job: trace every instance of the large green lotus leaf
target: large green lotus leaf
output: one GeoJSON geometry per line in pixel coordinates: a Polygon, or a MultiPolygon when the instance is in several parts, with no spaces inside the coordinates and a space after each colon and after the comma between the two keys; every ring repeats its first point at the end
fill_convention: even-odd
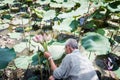
{"type": "Polygon", "coordinates": [[[1,30],[5,29],[9,27],[9,24],[0,24],[0,30],[1,30]]]}
{"type": "Polygon", "coordinates": [[[75,11],[71,11],[71,12],[59,14],[57,17],[60,18],[69,18],[80,14],[76,14],[75,11]]]}
{"type": "Polygon", "coordinates": [[[56,16],[55,10],[50,10],[46,12],[45,13],[43,19],[43,20],[47,20],[52,19],[56,16]]]}
{"type": "MultiPolygon", "coordinates": [[[[40,43],[37,43],[32,40],[30,42],[30,48],[31,52],[33,49],[35,53],[36,52],[38,51],[38,47],[43,53],[44,51],[44,49],[40,43]]],[[[29,46],[29,43],[26,44],[29,46]]]]}
{"type": "Polygon", "coordinates": [[[24,25],[29,23],[29,19],[20,18],[16,18],[12,20],[11,23],[11,24],[16,25],[23,24],[24,25]]]}
{"type": "Polygon", "coordinates": [[[79,25],[79,22],[77,20],[73,20],[70,25],[70,26],[72,29],[72,31],[75,31],[79,25]]]}
{"type": "Polygon", "coordinates": [[[21,52],[25,49],[27,48],[27,43],[26,42],[22,42],[18,44],[17,43],[14,47],[15,51],[16,52],[20,53],[21,52]]]}
{"type": "MultiPolygon", "coordinates": [[[[89,1],[87,0],[78,0],[80,1],[76,0],[77,1],[73,0],[76,2],[80,3],[80,7],[75,10],[74,14],[76,14],[76,16],[79,15],[85,15],[83,14],[88,12],[89,5],[89,1]]],[[[93,3],[91,5],[89,10],[92,8],[99,8],[101,6],[106,6],[108,4],[106,4],[101,1],[99,1],[96,5],[96,1],[94,0],[93,1],[93,3]]],[[[97,1],[98,1],[99,0],[97,0],[97,1]]]]}
{"type": "Polygon", "coordinates": [[[65,1],[63,0],[53,0],[56,1],[57,3],[61,3],[65,1]]]}
{"type": "Polygon", "coordinates": [[[7,34],[11,37],[10,38],[20,39],[22,36],[22,34],[20,33],[14,32],[13,33],[9,33],[7,34]]]}
{"type": "Polygon", "coordinates": [[[0,17],[3,19],[10,19],[8,20],[12,19],[12,16],[9,14],[4,14],[0,17]]]}
{"type": "MultiPolygon", "coordinates": [[[[73,1],[73,2],[69,2],[69,3],[72,3],[68,5],[71,5],[70,7],[73,7],[75,3],[75,2],[80,3],[81,6],[78,8],[75,11],[73,10],[71,12],[68,12],[68,13],[63,13],[58,15],[58,18],[69,18],[69,17],[80,16],[80,15],[83,15],[84,13],[87,13],[88,10],[88,7],[89,7],[89,2],[86,0],[73,1]]],[[[92,5],[93,7],[97,5],[92,5]]],[[[67,4],[67,3],[64,3],[64,4],[67,4]]],[[[98,8],[99,6],[97,6],[98,8]]],[[[67,5],[66,6],[67,6],[67,5]]],[[[68,6],[69,7],[69,6],[68,6]]]]}
{"type": "Polygon", "coordinates": [[[16,67],[19,68],[23,69],[27,69],[29,64],[31,61],[30,57],[28,56],[21,56],[17,58],[14,60],[14,62],[16,67]]]}
{"type": "Polygon", "coordinates": [[[36,3],[38,3],[42,5],[48,4],[52,1],[50,0],[37,0],[36,3]]]}
{"type": "Polygon", "coordinates": [[[60,59],[64,53],[65,52],[64,48],[64,44],[56,42],[52,44],[53,45],[48,46],[48,50],[51,54],[54,60],[60,59]]]}
{"type": "Polygon", "coordinates": [[[2,3],[0,5],[0,10],[2,10],[2,8],[6,5],[2,3]]]}
{"type": "Polygon", "coordinates": [[[108,6],[107,6],[110,11],[113,12],[117,12],[115,11],[119,12],[120,10],[120,1],[115,1],[113,2],[108,4],[108,6]]]}
{"type": "Polygon", "coordinates": [[[44,10],[34,9],[34,11],[39,18],[43,18],[43,16],[45,13],[45,11],[44,10]]]}
{"type": "Polygon", "coordinates": [[[90,21],[86,23],[84,27],[86,29],[96,28],[97,27],[95,23],[92,21],[90,21]]]}
{"type": "Polygon", "coordinates": [[[10,4],[14,4],[13,1],[15,0],[5,0],[3,1],[2,2],[2,3],[7,4],[7,3],[10,4]]]}
{"type": "Polygon", "coordinates": [[[105,35],[105,30],[103,29],[97,29],[96,32],[102,35],[105,35]]]}
{"type": "Polygon", "coordinates": [[[61,32],[61,31],[65,31],[69,32],[73,29],[70,27],[71,22],[75,19],[73,18],[67,18],[63,20],[62,23],[61,22],[59,26],[58,22],[55,22],[54,27],[53,25],[53,29],[61,32]]]}
{"type": "Polygon", "coordinates": [[[89,2],[86,0],[82,0],[79,2],[81,6],[75,11],[76,15],[84,15],[82,14],[87,13],[89,5],[89,2]]]}
{"type": "Polygon", "coordinates": [[[16,57],[16,53],[15,53],[14,49],[4,48],[0,48],[0,69],[2,69],[6,68],[10,61],[11,61],[16,57]]]}
{"type": "Polygon", "coordinates": [[[82,45],[86,50],[94,52],[101,52],[99,53],[104,54],[108,52],[109,50],[110,52],[110,44],[107,38],[97,33],[91,32],[87,33],[86,32],[85,37],[84,35],[81,41],[82,45]]]}
{"type": "Polygon", "coordinates": [[[72,0],[73,2],[80,3],[80,0],[72,0]]]}
{"type": "Polygon", "coordinates": [[[37,65],[38,63],[38,53],[34,53],[31,57],[31,62],[32,60],[31,64],[33,65],[37,65]]]}
{"type": "Polygon", "coordinates": [[[67,1],[69,2],[64,2],[62,5],[62,7],[69,8],[71,8],[75,6],[76,4],[76,3],[72,1],[67,1]]]}
{"type": "Polygon", "coordinates": [[[120,36],[116,35],[113,36],[115,37],[113,37],[116,42],[120,43],[120,36]]]}
{"type": "Polygon", "coordinates": [[[50,6],[50,7],[59,8],[63,7],[62,6],[62,4],[56,3],[52,3],[51,1],[50,6]]]}
{"type": "Polygon", "coordinates": [[[31,46],[29,47],[32,52],[33,49],[35,53],[36,52],[38,51],[38,46],[39,48],[43,53],[44,51],[44,49],[40,43],[36,43],[36,42],[32,40],[32,36],[28,36],[24,39],[28,40],[27,44],[26,42],[27,46],[31,46]],[[30,40],[30,44],[29,42],[30,40]]]}
{"type": "Polygon", "coordinates": [[[45,60],[46,62],[46,59],[41,51],[41,53],[36,52],[38,53],[34,53],[31,57],[31,63],[32,65],[43,64],[44,62],[45,60]],[[39,57],[38,58],[38,56],[39,56],[39,57]]]}

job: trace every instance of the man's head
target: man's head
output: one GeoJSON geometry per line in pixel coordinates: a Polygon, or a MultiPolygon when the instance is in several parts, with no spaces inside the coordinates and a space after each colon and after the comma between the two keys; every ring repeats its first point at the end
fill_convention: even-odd
{"type": "Polygon", "coordinates": [[[67,54],[71,53],[74,49],[78,49],[78,44],[76,40],[71,38],[67,40],[66,43],[65,47],[65,51],[67,54]]]}

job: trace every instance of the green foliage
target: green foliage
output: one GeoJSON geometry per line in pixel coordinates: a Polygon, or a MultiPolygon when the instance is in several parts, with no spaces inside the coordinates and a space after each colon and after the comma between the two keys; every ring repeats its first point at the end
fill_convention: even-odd
{"type": "Polygon", "coordinates": [[[75,31],[79,25],[79,24],[78,20],[73,20],[70,25],[70,26],[72,29],[72,31],[75,31]]]}
{"type": "Polygon", "coordinates": [[[120,10],[120,1],[114,1],[108,4],[110,5],[107,6],[110,11],[113,12],[119,12],[120,10]]]}
{"type": "Polygon", "coordinates": [[[86,29],[93,29],[97,27],[95,23],[92,21],[90,21],[86,23],[84,27],[86,29]]]}
{"type": "Polygon", "coordinates": [[[11,19],[13,17],[11,15],[5,14],[7,15],[2,15],[1,18],[4,19],[11,19]]]}
{"type": "Polygon", "coordinates": [[[96,32],[104,36],[105,32],[105,30],[103,29],[99,29],[97,30],[96,31],[96,32]]]}
{"type": "Polygon", "coordinates": [[[22,35],[23,34],[19,33],[13,32],[15,33],[11,33],[7,34],[11,37],[10,38],[20,39],[22,36],[22,35]]]}
{"type": "Polygon", "coordinates": [[[61,58],[65,51],[64,50],[64,46],[65,44],[64,43],[54,42],[52,45],[48,46],[48,50],[51,54],[54,60],[57,60],[61,58]]]}
{"type": "Polygon", "coordinates": [[[75,19],[73,18],[67,18],[63,20],[62,23],[58,24],[58,22],[55,22],[53,28],[53,29],[61,32],[62,31],[64,31],[71,32],[72,28],[70,26],[71,22],[75,19]]]}
{"type": "Polygon", "coordinates": [[[14,62],[16,67],[19,68],[23,69],[27,69],[30,62],[30,57],[26,56],[20,56],[20,57],[15,59],[14,62]]]}
{"type": "MultiPolygon", "coordinates": [[[[35,43],[32,39],[31,40],[32,36],[37,35],[40,33],[48,32],[51,36],[52,34],[52,39],[60,42],[54,42],[48,45],[48,51],[50,51],[52,55],[54,60],[59,60],[64,53],[64,50],[64,40],[69,38],[72,34],[75,37],[79,35],[82,39],[82,44],[86,50],[94,52],[98,52],[102,54],[104,54],[111,51],[110,49],[116,44],[120,44],[120,38],[119,33],[117,34],[113,34],[112,36],[109,34],[115,33],[117,33],[115,29],[119,29],[119,25],[120,19],[119,21],[120,13],[120,1],[118,0],[89,0],[91,1],[85,0],[0,0],[1,1],[0,6],[0,15],[1,19],[0,20],[0,31],[4,31],[6,29],[11,27],[12,31],[7,35],[11,38],[22,41],[22,42],[18,43],[14,45],[15,52],[20,53],[26,49],[26,48],[30,50],[34,54],[27,56],[20,56],[14,60],[15,64],[18,68],[27,69],[29,65],[29,64],[36,65],[41,65],[46,64],[46,60],[43,56],[43,52],[44,50],[40,43],[35,43]],[[83,17],[86,19],[80,23],[84,23],[85,24],[81,25],[78,20],[83,17]],[[62,35],[62,38],[58,36],[61,33],[65,34],[67,35],[62,35]],[[27,32],[30,33],[28,37],[26,34],[27,32]],[[24,39],[23,38],[27,41],[26,42],[22,40],[24,39]],[[111,38],[109,40],[109,42],[107,38],[111,38]],[[111,33],[110,30],[114,31],[111,33]],[[32,28],[28,26],[33,26],[32,28]],[[87,33],[89,32],[94,32],[92,33],[87,33]],[[15,29],[15,32],[11,32],[14,31],[15,29]],[[33,29],[36,28],[38,29],[33,29]],[[63,42],[63,43],[59,43],[63,42]]],[[[8,49],[4,48],[6,49],[0,49],[0,69],[5,68],[8,64],[13,58],[14,50],[8,49]],[[5,57],[7,61],[3,59],[1,55],[5,55],[3,57],[5,57]],[[11,55],[7,53],[11,51],[11,55]],[[8,54],[3,54],[3,52],[8,54]],[[9,61],[7,59],[8,57],[9,61]]],[[[33,79],[33,80],[38,78],[35,77],[31,77],[30,80],[33,79]]]]}
{"type": "Polygon", "coordinates": [[[32,76],[34,77],[31,77],[27,80],[38,80],[40,79],[36,76],[32,76]]]}
{"type": "Polygon", "coordinates": [[[45,12],[43,19],[44,20],[48,20],[53,19],[56,15],[55,10],[47,10],[49,11],[45,12]]]}
{"type": "Polygon", "coordinates": [[[120,36],[115,35],[114,38],[114,40],[118,42],[119,44],[120,42],[120,36]]]}
{"type": "Polygon", "coordinates": [[[97,33],[91,33],[93,32],[89,33],[88,33],[83,36],[82,41],[82,46],[87,50],[91,52],[91,51],[94,52],[98,52],[102,54],[106,54],[109,50],[110,52],[110,44],[107,38],[97,33]]]}
{"type": "Polygon", "coordinates": [[[13,4],[14,0],[3,0],[2,3],[7,4],[8,3],[9,4],[13,4]]]}
{"type": "Polygon", "coordinates": [[[0,24],[0,30],[3,30],[9,27],[9,24],[0,24]]]}
{"type": "Polygon", "coordinates": [[[27,48],[27,43],[26,42],[22,42],[14,46],[15,51],[18,53],[22,52],[23,50],[27,48]]]}
{"type": "Polygon", "coordinates": [[[14,49],[4,48],[5,49],[0,48],[0,69],[3,69],[7,67],[9,63],[10,62],[16,57],[16,53],[15,53],[14,49]]]}

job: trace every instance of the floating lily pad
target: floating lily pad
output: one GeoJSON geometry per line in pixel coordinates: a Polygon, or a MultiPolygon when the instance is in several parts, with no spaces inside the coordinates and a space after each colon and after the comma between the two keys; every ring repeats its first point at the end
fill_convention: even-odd
{"type": "Polygon", "coordinates": [[[9,26],[9,24],[0,24],[0,30],[7,29],[9,26]]]}
{"type": "Polygon", "coordinates": [[[108,52],[109,50],[110,52],[110,43],[107,38],[97,33],[91,32],[88,33],[84,35],[86,36],[83,36],[82,41],[82,45],[86,50],[94,52],[101,52],[99,53],[104,54],[108,52]]]}
{"type": "Polygon", "coordinates": [[[15,53],[14,49],[4,48],[0,48],[0,69],[3,69],[7,67],[9,63],[10,62],[16,57],[16,53],[15,53]]]}
{"type": "Polygon", "coordinates": [[[61,24],[60,22],[60,25],[57,23],[54,24],[53,29],[61,32],[62,31],[64,31],[71,32],[72,28],[70,26],[71,22],[75,19],[71,18],[66,18],[66,20],[65,18],[61,24]]]}
{"type": "Polygon", "coordinates": [[[62,44],[58,42],[54,42],[52,45],[48,46],[48,50],[51,54],[54,60],[57,60],[61,58],[65,51],[64,48],[64,44],[62,44]]]}
{"type": "Polygon", "coordinates": [[[13,32],[15,33],[8,33],[8,34],[10,37],[11,38],[19,39],[23,36],[21,35],[23,34],[19,33],[13,32]]]}
{"type": "Polygon", "coordinates": [[[55,10],[50,10],[46,12],[45,13],[43,19],[43,20],[47,20],[52,19],[56,16],[55,10]]]}
{"type": "Polygon", "coordinates": [[[15,59],[14,61],[17,68],[26,69],[27,69],[30,62],[30,57],[28,56],[20,56],[20,57],[15,59]]]}
{"type": "Polygon", "coordinates": [[[23,50],[27,48],[27,43],[26,42],[22,42],[20,43],[15,45],[14,47],[15,51],[19,53],[23,51],[23,50]]]}
{"type": "Polygon", "coordinates": [[[16,18],[14,18],[11,22],[11,24],[15,25],[24,24],[22,25],[28,24],[29,20],[28,19],[24,19],[20,18],[22,19],[16,18]]]}

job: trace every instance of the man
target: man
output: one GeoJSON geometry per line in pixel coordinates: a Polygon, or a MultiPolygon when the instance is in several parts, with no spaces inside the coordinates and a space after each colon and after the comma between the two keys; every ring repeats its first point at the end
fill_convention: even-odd
{"type": "Polygon", "coordinates": [[[81,54],[78,48],[78,44],[76,40],[74,39],[69,39],[66,41],[65,50],[65,51],[67,54],[62,61],[62,62],[59,67],[56,66],[52,58],[50,53],[49,52],[45,52],[44,55],[47,59],[48,58],[51,68],[53,72],[53,76],[50,77],[49,80],[60,79],[62,78],[66,80],[99,80],[95,71],[94,70],[94,69],[90,61],[81,54]]]}

